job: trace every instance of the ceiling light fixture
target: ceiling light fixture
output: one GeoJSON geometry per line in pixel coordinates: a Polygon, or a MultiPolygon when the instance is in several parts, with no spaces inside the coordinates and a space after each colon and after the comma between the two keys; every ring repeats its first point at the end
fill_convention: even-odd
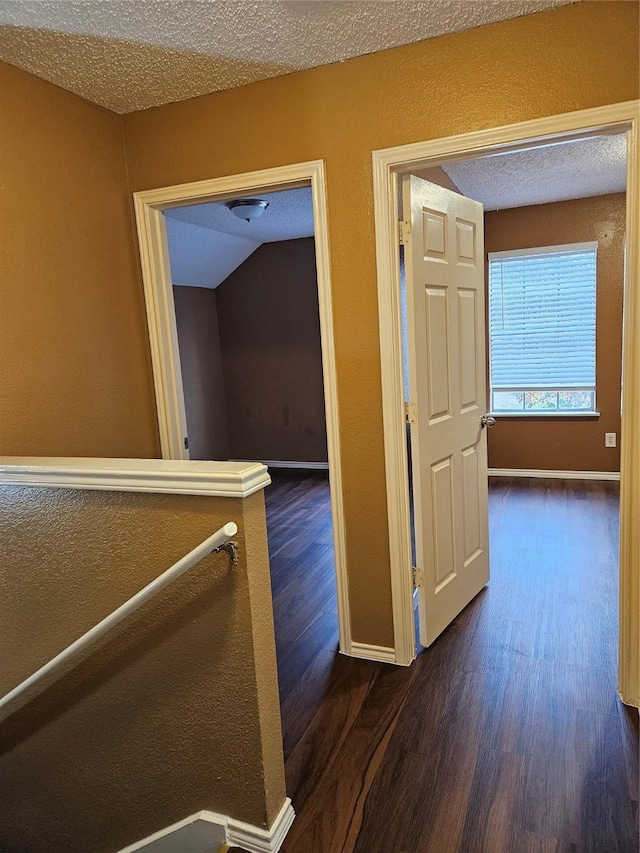
{"type": "Polygon", "coordinates": [[[260,199],[249,198],[245,199],[237,199],[226,202],[226,207],[230,209],[233,214],[239,218],[244,219],[248,222],[263,215],[269,203],[260,199]]]}

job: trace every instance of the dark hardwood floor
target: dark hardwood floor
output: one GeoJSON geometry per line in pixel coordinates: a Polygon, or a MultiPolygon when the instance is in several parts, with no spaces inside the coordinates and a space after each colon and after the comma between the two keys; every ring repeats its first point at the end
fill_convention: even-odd
{"type": "Polygon", "coordinates": [[[288,791],[298,815],[281,851],[287,853],[638,853],[638,715],[620,703],[616,695],[618,485],[579,481],[495,479],[490,486],[492,581],[428,650],[408,669],[337,656],[337,623],[332,563],[328,484],[316,476],[278,477],[266,492],[288,791]]]}

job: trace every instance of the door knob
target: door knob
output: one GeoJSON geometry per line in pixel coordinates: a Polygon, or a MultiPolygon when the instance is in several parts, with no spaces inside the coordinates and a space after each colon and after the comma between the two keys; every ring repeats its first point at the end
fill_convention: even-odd
{"type": "Polygon", "coordinates": [[[480,422],[482,428],[486,427],[490,428],[494,427],[496,423],[496,419],[493,417],[485,414],[481,417],[480,422]]]}

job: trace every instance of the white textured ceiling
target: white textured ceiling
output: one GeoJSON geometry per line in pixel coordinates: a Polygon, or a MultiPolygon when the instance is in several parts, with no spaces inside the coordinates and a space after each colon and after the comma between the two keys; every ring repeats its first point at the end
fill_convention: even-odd
{"type": "Polygon", "coordinates": [[[173,285],[216,288],[264,242],[273,242],[314,236],[311,187],[299,189],[260,194],[256,196],[269,202],[269,206],[261,217],[250,222],[239,219],[221,201],[166,210],[165,216],[173,285]]]}
{"type": "Polygon", "coordinates": [[[0,0],[0,58],[121,114],[242,85],[275,76],[499,21],[570,3],[574,0],[366,0],[155,0],[0,0]]]}
{"type": "Polygon", "coordinates": [[[243,197],[253,197],[263,199],[270,204],[262,216],[250,222],[240,219],[226,207],[225,202],[215,202],[182,207],[166,211],[166,216],[219,232],[259,242],[272,242],[312,236],[314,232],[312,198],[312,192],[310,187],[281,191],[243,197]]]}
{"type": "Polygon", "coordinates": [[[550,145],[528,150],[446,164],[443,168],[462,194],[481,202],[487,210],[504,209],[607,194],[624,191],[626,186],[626,138],[624,134],[604,136],[572,142],[550,145]]]}

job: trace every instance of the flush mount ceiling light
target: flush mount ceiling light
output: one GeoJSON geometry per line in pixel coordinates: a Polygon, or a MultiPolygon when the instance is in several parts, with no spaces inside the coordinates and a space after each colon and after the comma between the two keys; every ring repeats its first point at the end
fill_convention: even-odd
{"type": "Polygon", "coordinates": [[[269,203],[260,199],[246,198],[248,199],[237,199],[229,201],[225,203],[232,213],[239,218],[244,219],[248,222],[261,216],[269,205],[269,203]]]}

